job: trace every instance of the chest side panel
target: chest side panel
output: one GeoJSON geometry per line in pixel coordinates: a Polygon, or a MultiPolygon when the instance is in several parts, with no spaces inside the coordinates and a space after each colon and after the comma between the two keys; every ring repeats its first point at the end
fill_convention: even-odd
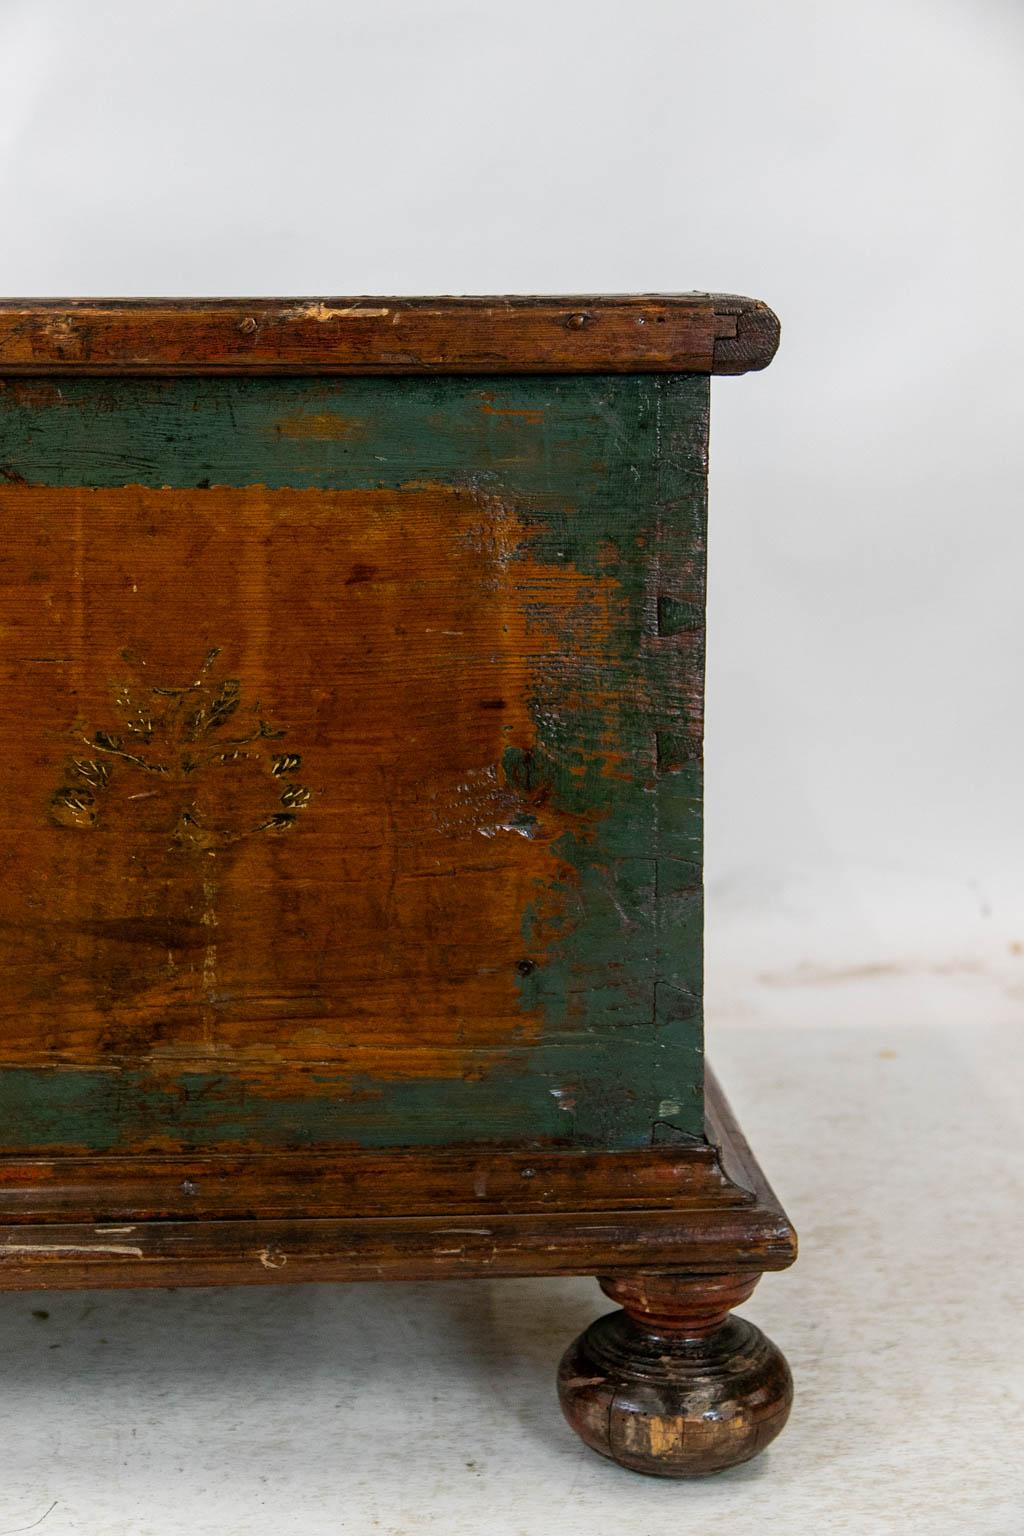
{"type": "Polygon", "coordinates": [[[699,376],[566,378],[27,380],[0,389],[0,709],[0,779],[7,833],[0,856],[0,1145],[9,1152],[442,1145],[505,1142],[531,1146],[631,1147],[701,1128],[701,762],[707,380],[699,376]]]}

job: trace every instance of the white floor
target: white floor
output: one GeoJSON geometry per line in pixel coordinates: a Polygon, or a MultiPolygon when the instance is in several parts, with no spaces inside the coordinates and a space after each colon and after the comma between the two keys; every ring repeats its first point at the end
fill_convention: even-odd
{"type": "Polygon", "coordinates": [[[745,1309],[788,1353],[799,1389],[790,1428],[760,1461],[703,1483],[679,1485],[627,1475],[586,1451],[562,1423],[553,1393],[554,1366],[565,1343],[606,1305],[592,1281],[483,1281],[433,1286],[279,1287],[200,1291],[0,1296],[0,1534],[111,1536],[413,1536],[420,1532],[498,1536],[687,1536],[687,1532],[797,1536],[1020,1536],[1024,1532],[1021,1160],[1022,946],[1003,942],[988,960],[889,958],[868,963],[765,968],[718,990],[711,1027],[715,1060],[747,1132],[801,1232],[802,1256],[794,1271],[766,1279],[745,1309]]]}

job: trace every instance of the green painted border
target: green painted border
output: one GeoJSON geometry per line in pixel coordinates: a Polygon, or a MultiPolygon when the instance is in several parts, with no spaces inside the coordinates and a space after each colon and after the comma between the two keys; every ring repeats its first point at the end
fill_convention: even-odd
{"type": "Polygon", "coordinates": [[[505,777],[544,780],[561,808],[599,815],[590,838],[565,834],[556,849],[572,875],[561,892],[567,919],[541,943],[538,909],[524,914],[524,944],[539,962],[520,982],[524,1008],[543,1010],[544,1032],[536,1047],[512,1052],[483,1079],[360,1083],[339,1094],[287,1100],[264,1098],[222,1074],[184,1074],[173,1092],[138,1071],[0,1068],[0,1125],[9,1126],[10,1145],[118,1147],[124,1137],[180,1135],[195,1145],[408,1145],[490,1141],[632,1148],[677,1132],[700,1135],[703,1117],[700,721],[688,718],[686,700],[700,696],[702,682],[708,378],[634,375],[557,378],[33,380],[0,388],[0,475],[20,484],[202,488],[214,484],[351,489],[439,481],[513,499],[521,518],[535,527],[529,557],[618,582],[624,618],[602,662],[601,692],[630,703],[612,718],[596,704],[581,708],[572,633],[541,675],[533,704],[538,739],[531,763],[506,753],[505,777]],[[602,746],[612,739],[631,769],[626,777],[603,774],[602,746]]]}

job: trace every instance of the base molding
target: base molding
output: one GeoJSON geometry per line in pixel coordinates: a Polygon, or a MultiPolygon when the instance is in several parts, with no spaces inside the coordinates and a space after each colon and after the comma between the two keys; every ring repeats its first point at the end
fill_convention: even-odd
{"type": "Polygon", "coordinates": [[[156,1286],[385,1279],[406,1280],[487,1275],[627,1274],[652,1267],[674,1272],[755,1274],[788,1266],[795,1256],[795,1235],[738,1129],[714,1076],[707,1074],[706,1139],[619,1153],[542,1152],[492,1148],[446,1154],[384,1153],[270,1155],[238,1164],[208,1156],[191,1160],[83,1158],[9,1161],[0,1167],[0,1289],[156,1286]]]}
{"type": "Polygon", "coordinates": [[[565,1417],[590,1447],[628,1469],[666,1477],[704,1476],[750,1459],[774,1439],[788,1419],[793,1384],[784,1356],[755,1326],[730,1312],[749,1297],[763,1271],[786,1268],[796,1258],[796,1235],[742,1136],[714,1076],[707,1074],[705,1139],[620,1154],[483,1149],[424,1157],[410,1152],[254,1159],[58,1159],[0,1163],[0,1290],[592,1274],[621,1309],[599,1318],[565,1351],[557,1385],[565,1417]],[[182,1193],[196,1201],[192,1220],[180,1216],[182,1193]]]}

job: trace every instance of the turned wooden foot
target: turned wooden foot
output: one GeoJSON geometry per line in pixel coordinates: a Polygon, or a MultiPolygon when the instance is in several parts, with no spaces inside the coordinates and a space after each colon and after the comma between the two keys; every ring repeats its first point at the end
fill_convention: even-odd
{"type": "Polygon", "coordinates": [[[592,1324],[566,1351],[558,1372],[559,1397],[567,1420],[589,1446],[628,1469],[668,1477],[702,1476],[742,1463],[764,1449],[784,1427],[792,1403],[792,1379],[784,1356],[753,1324],[728,1314],[753,1291],[759,1275],[652,1275],[600,1279],[603,1291],[623,1306],[592,1324]]]}

